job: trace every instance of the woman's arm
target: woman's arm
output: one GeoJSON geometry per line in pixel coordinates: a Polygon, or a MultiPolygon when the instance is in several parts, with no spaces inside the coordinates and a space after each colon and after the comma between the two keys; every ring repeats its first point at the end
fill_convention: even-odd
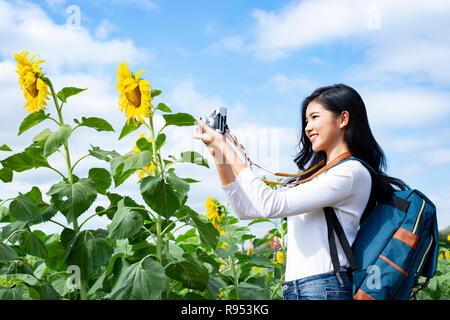
{"type": "Polygon", "coordinates": [[[291,216],[313,211],[321,208],[345,203],[351,197],[357,199],[361,199],[366,198],[370,192],[371,179],[370,174],[359,162],[353,161],[349,161],[332,168],[310,181],[288,189],[280,190],[274,190],[269,187],[249,170],[243,170],[237,178],[237,181],[256,209],[266,218],[270,219],[291,216]]]}
{"type": "Polygon", "coordinates": [[[221,184],[222,188],[230,184],[236,180],[236,177],[234,173],[231,165],[226,163],[225,162],[223,155],[221,151],[210,148],[210,151],[214,158],[216,167],[221,184]]]}
{"type": "Polygon", "coordinates": [[[209,147],[221,153],[226,160],[218,164],[223,188],[226,192],[235,210],[239,210],[238,217],[250,219],[262,217],[270,219],[295,215],[304,213],[328,206],[332,206],[341,201],[348,198],[354,190],[356,197],[362,196],[358,193],[368,193],[370,189],[352,188],[354,181],[359,181],[364,186],[371,186],[371,180],[370,173],[358,162],[352,164],[352,160],[331,169],[329,171],[308,182],[286,190],[273,190],[251,172],[242,160],[238,156],[230,144],[226,143],[225,137],[212,129],[203,121],[198,120],[204,132],[194,134],[194,138],[200,139],[209,147]],[[233,170],[236,176],[231,176],[233,170]]]}
{"type": "Polygon", "coordinates": [[[225,141],[220,144],[219,143],[218,149],[223,155],[226,160],[226,165],[231,166],[231,167],[236,175],[239,175],[242,170],[246,168],[247,168],[247,166],[237,154],[230,144],[225,141]]]}

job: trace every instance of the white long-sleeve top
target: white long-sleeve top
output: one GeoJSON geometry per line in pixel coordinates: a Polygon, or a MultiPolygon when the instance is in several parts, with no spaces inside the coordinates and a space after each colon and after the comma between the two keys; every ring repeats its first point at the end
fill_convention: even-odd
{"type": "MultiPolygon", "coordinates": [[[[234,182],[222,187],[232,207],[239,218],[247,220],[262,218],[275,219],[273,218],[287,217],[288,224],[286,268],[285,281],[289,281],[333,271],[327,235],[327,228],[323,207],[333,207],[350,244],[354,242],[358,229],[360,219],[369,199],[371,188],[371,177],[369,172],[358,160],[349,160],[330,169],[309,181],[291,188],[285,188],[278,190],[273,190],[268,186],[248,168],[241,171],[234,182]]],[[[348,267],[349,263],[336,237],[339,259],[341,267],[348,267]]]]}

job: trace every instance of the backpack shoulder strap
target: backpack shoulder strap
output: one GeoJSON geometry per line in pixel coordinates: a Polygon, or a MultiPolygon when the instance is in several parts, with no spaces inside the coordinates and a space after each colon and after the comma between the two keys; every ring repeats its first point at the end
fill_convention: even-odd
{"type": "Polygon", "coordinates": [[[347,158],[343,160],[336,164],[337,165],[350,160],[354,160],[358,161],[367,168],[371,175],[379,176],[378,175],[378,173],[368,164],[364,161],[358,158],[352,156],[352,157],[347,158]]]}
{"type": "Polygon", "coordinates": [[[358,270],[358,264],[354,256],[350,245],[347,239],[344,231],[339,221],[333,208],[329,207],[325,207],[324,210],[328,231],[328,238],[330,249],[330,254],[334,270],[334,272],[338,272],[340,270],[340,266],[334,235],[335,232],[346,256],[349,261],[352,270],[358,270]]]}

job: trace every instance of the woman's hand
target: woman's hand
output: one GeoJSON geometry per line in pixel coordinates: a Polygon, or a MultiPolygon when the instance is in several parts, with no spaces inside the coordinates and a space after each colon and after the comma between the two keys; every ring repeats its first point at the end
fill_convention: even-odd
{"type": "Polygon", "coordinates": [[[198,126],[195,126],[194,133],[194,138],[202,141],[206,145],[213,156],[215,155],[215,149],[221,150],[226,142],[225,136],[217,132],[208,126],[205,121],[199,118],[198,123],[202,127],[202,131],[200,134],[198,126]]]}

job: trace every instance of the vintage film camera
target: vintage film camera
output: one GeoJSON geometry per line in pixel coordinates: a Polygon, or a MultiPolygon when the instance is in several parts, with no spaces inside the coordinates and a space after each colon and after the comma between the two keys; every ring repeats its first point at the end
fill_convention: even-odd
{"type": "MultiPolygon", "coordinates": [[[[226,122],[227,114],[227,109],[224,107],[219,107],[213,111],[204,121],[213,129],[217,132],[224,134],[229,130],[228,126],[226,122]]],[[[199,132],[202,132],[202,129],[199,124],[199,132]]]]}

